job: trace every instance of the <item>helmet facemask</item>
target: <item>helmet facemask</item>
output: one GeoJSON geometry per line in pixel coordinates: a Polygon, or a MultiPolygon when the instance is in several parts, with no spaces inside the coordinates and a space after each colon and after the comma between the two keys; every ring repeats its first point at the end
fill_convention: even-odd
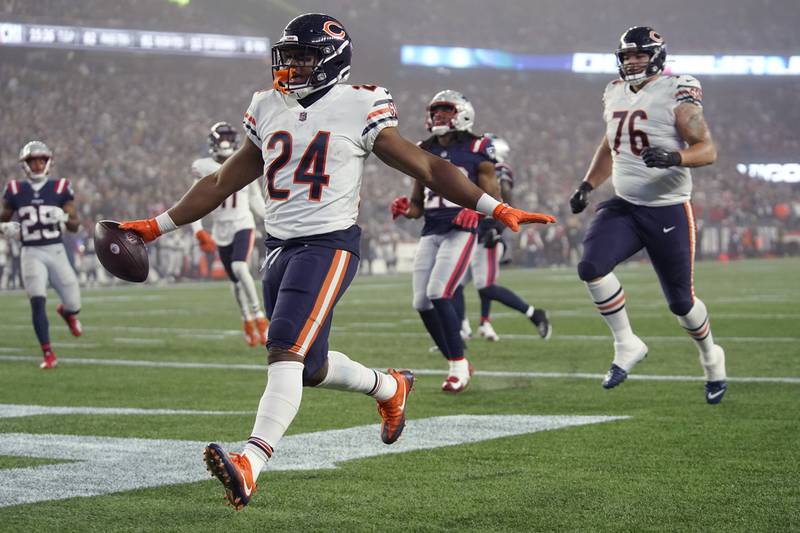
{"type": "Polygon", "coordinates": [[[46,179],[50,170],[53,154],[51,150],[42,141],[31,141],[22,148],[19,155],[19,161],[28,179],[34,182],[40,182],[46,179]],[[31,163],[35,160],[44,161],[44,164],[38,163],[35,164],[36,168],[32,168],[31,163]]]}
{"type": "Polygon", "coordinates": [[[273,83],[276,90],[292,98],[301,99],[317,91],[347,79],[349,75],[349,66],[342,70],[338,76],[334,77],[328,75],[326,65],[339,60],[343,49],[350,46],[350,41],[344,41],[337,50],[332,44],[325,44],[318,46],[298,44],[289,41],[277,44],[272,48],[272,65],[273,83]]]}
{"type": "Polygon", "coordinates": [[[657,55],[656,51],[649,49],[633,48],[635,49],[621,50],[616,52],[619,75],[626,83],[635,85],[643,81],[661,73],[664,67],[655,64],[654,59],[657,55]],[[626,63],[625,61],[630,55],[646,54],[648,58],[646,62],[635,61],[626,63]]]}
{"type": "Polygon", "coordinates": [[[447,102],[440,102],[429,107],[428,112],[428,129],[435,135],[442,135],[456,130],[454,122],[457,116],[457,111],[455,105],[447,102]]]}
{"type": "Polygon", "coordinates": [[[46,179],[49,173],[51,164],[51,159],[49,156],[41,155],[33,155],[22,161],[22,166],[28,178],[29,179],[34,182],[40,182],[46,179]],[[36,168],[32,168],[32,166],[36,166],[36,168]],[[44,160],[44,163],[39,163],[44,160]]]}

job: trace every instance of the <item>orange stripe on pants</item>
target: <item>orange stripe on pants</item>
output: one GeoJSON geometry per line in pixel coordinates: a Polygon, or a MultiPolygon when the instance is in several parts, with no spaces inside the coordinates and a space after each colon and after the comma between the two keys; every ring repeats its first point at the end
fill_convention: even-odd
{"type": "Polygon", "coordinates": [[[318,333],[332,308],[346,274],[351,254],[342,250],[337,249],[318,295],[311,313],[307,319],[303,328],[290,351],[305,356],[309,348],[313,343],[318,333]]]}

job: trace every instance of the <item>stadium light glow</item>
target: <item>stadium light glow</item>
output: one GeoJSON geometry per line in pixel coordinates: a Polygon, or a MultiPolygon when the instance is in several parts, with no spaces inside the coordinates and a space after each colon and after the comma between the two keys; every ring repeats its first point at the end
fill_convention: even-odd
{"type": "Polygon", "coordinates": [[[268,54],[270,47],[269,39],[260,37],[196,33],[166,32],[128,29],[96,28],[19,23],[13,22],[0,22],[0,46],[40,47],[49,48],[76,49],[196,55],[218,57],[242,57],[263,58],[268,54]]]}
{"type": "MultiPolygon", "coordinates": [[[[500,50],[480,49],[457,47],[402,45],[401,50],[401,63],[405,65],[415,65],[429,67],[468,68],[482,68],[545,71],[563,71],[579,73],[617,74],[617,66],[614,54],[586,53],[538,55],[514,54],[500,50]]],[[[666,72],[684,74],[764,76],[800,75],[800,56],[722,55],[669,55],[666,68],[666,72]]]]}
{"type": "Polygon", "coordinates": [[[753,178],[759,178],[767,181],[776,182],[800,183],[800,164],[796,163],[740,163],[736,165],[737,171],[741,174],[747,175],[753,178]]]}

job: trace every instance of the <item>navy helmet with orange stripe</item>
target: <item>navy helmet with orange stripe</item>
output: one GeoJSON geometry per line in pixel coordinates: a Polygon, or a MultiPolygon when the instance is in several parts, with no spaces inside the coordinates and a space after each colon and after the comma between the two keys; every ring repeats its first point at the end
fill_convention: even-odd
{"type": "Polygon", "coordinates": [[[223,161],[232,155],[238,147],[238,132],[228,122],[217,122],[211,128],[208,137],[209,152],[213,158],[219,161],[223,161]]]}
{"type": "Polygon", "coordinates": [[[20,151],[19,156],[19,160],[26,175],[31,181],[38,182],[46,179],[50,169],[53,153],[45,143],[35,140],[25,144],[20,151]],[[35,159],[44,159],[45,163],[43,167],[38,170],[34,170],[29,163],[35,159]]]}
{"type": "Polygon", "coordinates": [[[647,26],[636,26],[628,29],[620,36],[620,44],[616,51],[618,69],[620,78],[629,83],[635,83],[659,74],[663,71],[666,59],[666,44],[664,38],[652,28],[647,26]],[[632,53],[646,53],[649,57],[649,62],[643,67],[638,64],[625,64],[624,60],[626,55],[632,53]]]}
{"type": "Polygon", "coordinates": [[[281,92],[298,99],[345,80],[349,77],[351,67],[352,43],[348,33],[340,22],[329,15],[317,13],[311,13],[297,16],[285,28],[282,37],[272,46],[272,70],[274,87],[281,92]]]}

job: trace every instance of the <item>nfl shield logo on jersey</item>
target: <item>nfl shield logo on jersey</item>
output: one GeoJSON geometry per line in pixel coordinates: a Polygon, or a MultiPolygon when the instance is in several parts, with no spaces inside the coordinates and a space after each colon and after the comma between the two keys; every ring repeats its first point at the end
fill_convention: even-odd
{"type": "Polygon", "coordinates": [[[307,117],[307,112],[304,111],[299,114],[299,121],[306,121],[307,117]]]}

